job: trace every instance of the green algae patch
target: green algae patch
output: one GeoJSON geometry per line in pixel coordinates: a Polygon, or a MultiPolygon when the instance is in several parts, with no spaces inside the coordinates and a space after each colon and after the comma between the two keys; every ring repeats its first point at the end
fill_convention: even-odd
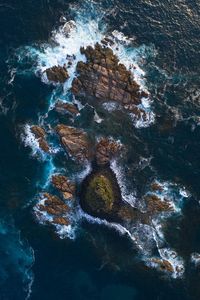
{"type": "Polygon", "coordinates": [[[93,171],[82,181],[81,188],[79,196],[81,206],[84,211],[91,215],[111,221],[117,221],[118,219],[117,212],[119,208],[122,204],[121,193],[116,177],[113,171],[108,167],[98,167],[93,169],[93,171]]]}
{"type": "Polygon", "coordinates": [[[100,174],[95,176],[94,176],[91,181],[90,181],[86,191],[85,200],[87,204],[91,209],[96,211],[97,212],[104,212],[111,211],[112,209],[115,197],[114,196],[114,192],[112,187],[112,183],[110,181],[105,175],[100,174]]]}

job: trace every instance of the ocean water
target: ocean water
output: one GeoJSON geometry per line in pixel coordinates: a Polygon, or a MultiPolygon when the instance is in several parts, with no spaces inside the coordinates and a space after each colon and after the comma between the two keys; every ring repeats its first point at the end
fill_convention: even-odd
{"type": "Polygon", "coordinates": [[[0,82],[0,288],[0,300],[37,299],[97,299],[101,300],[114,299],[187,300],[200,299],[199,279],[200,225],[200,141],[200,81],[199,77],[200,45],[200,5],[198,1],[177,0],[171,1],[161,0],[121,1],[123,0],[85,1],[50,0],[24,1],[2,0],[0,4],[0,67],[1,71],[0,82]],[[153,225],[122,226],[89,216],[77,205],[75,214],[71,215],[72,225],[54,227],[45,223],[49,220],[48,214],[37,220],[35,213],[40,200],[38,196],[42,191],[50,189],[50,178],[52,174],[60,172],[80,183],[91,170],[90,163],[81,166],[65,155],[56,138],[50,137],[51,155],[44,154],[39,148],[37,141],[30,132],[30,125],[35,124],[54,127],[59,121],[82,128],[97,138],[104,136],[112,137],[126,146],[126,153],[111,162],[111,169],[115,172],[124,200],[144,211],[143,197],[151,192],[150,187],[153,181],[163,186],[163,191],[158,194],[162,200],[167,199],[173,208],[173,212],[153,220],[153,225]],[[141,88],[150,94],[149,99],[141,104],[148,117],[146,122],[122,114],[116,106],[110,103],[97,110],[90,106],[81,107],[81,113],[74,122],[71,118],[56,115],[52,109],[58,99],[67,102],[73,101],[69,90],[75,74],[76,62],[86,59],[79,52],[81,46],[93,45],[101,40],[105,35],[112,36],[114,43],[112,48],[122,63],[129,68],[130,64],[135,64],[134,75],[141,88]],[[69,71],[70,79],[63,87],[51,85],[42,73],[48,67],[65,62],[66,54],[75,54],[76,58],[69,71]],[[159,257],[170,262],[174,269],[171,275],[159,271],[152,258],[159,257]],[[65,36],[63,26],[72,20],[75,25],[65,36]]]}

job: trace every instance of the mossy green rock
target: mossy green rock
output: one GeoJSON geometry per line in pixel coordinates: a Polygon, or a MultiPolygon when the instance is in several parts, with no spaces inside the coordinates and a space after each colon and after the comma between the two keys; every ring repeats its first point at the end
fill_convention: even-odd
{"type": "Polygon", "coordinates": [[[121,195],[117,180],[114,174],[110,168],[101,168],[89,174],[82,184],[82,188],[80,198],[81,205],[84,210],[90,214],[96,216],[104,218],[110,219],[116,218],[116,210],[118,210],[118,206],[121,201],[121,195]]]}
{"type": "Polygon", "coordinates": [[[95,210],[97,212],[102,212],[111,211],[113,206],[114,200],[114,194],[110,180],[104,175],[103,174],[99,174],[99,175],[94,176],[90,182],[86,192],[85,199],[85,200],[90,208],[95,210]]]}

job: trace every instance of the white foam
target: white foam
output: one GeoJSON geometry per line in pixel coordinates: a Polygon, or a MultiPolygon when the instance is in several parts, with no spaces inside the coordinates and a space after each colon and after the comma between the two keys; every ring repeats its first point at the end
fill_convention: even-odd
{"type": "Polygon", "coordinates": [[[112,222],[108,222],[107,220],[98,218],[99,217],[94,217],[86,213],[80,208],[79,209],[79,217],[85,219],[89,222],[95,224],[103,225],[109,228],[114,229],[120,234],[122,235],[126,235],[133,241],[135,245],[137,245],[140,250],[142,250],[141,246],[137,243],[135,236],[126,228],[120,224],[112,222]]]}
{"type": "Polygon", "coordinates": [[[191,263],[194,264],[195,267],[199,267],[200,265],[200,254],[196,252],[192,253],[191,252],[190,260],[191,258],[191,263]]]}
{"type": "Polygon", "coordinates": [[[35,256],[34,251],[32,247],[30,247],[30,249],[32,253],[32,263],[29,269],[27,269],[25,273],[26,277],[28,280],[28,285],[26,289],[27,293],[25,300],[31,299],[30,298],[32,293],[32,288],[34,281],[34,275],[32,271],[31,270],[31,269],[35,262],[35,256]]]}
{"type": "Polygon", "coordinates": [[[142,108],[145,110],[144,114],[141,110],[141,115],[139,119],[137,118],[139,117],[132,113],[129,113],[130,116],[132,120],[135,127],[138,128],[144,128],[148,127],[155,122],[155,115],[152,111],[146,110],[144,109],[146,108],[142,108]]]}
{"type": "Polygon", "coordinates": [[[130,193],[127,189],[126,187],[125,176],[123,173],[123,171],[122,167],[118,164],[116,159],[112,159],[114,160],[111,160],[110,166],[114,173],[115,173],[118,183],[120,187],[121,192],[123,200],[124,200],[130,204],[131,206],[135,207],[136,205],[136,193],[132,192],[130,193]]]}
{"type": "Polygon", "coordinates": [[[95,109],[94,112],[95,113],[94,116],[94,121],[99,124],[103,121],[103,119],[99,117],[99,116],[96,111],[95,109]]]}
{"type": "Polygon", "coordinates": [[[61,225],[57,224],[59,225],[55,225],[56,229],[56,233],[58,234],[61,239],[68,238],[69,238],[73,240],[76,238],[76,226],[70,225],[72,224],[68,225],[61,225]]]}
{"type": "Polygon", "coordinates": [[[43,160],[45,159],[47,155],[41,149],[39,145],[38,139],[35,136],[31,130],[31,125],[27,124],[26,124],[23,129],[23,133],[21,135],[22,142],[24,143],[25,147],[30,147],[32,151],[32,156],[36,156],[36,157],[41,159],[43,160]]]}
{"type": "Polygon", "coordinates": [[[85,162],[83,166],[83,170],[76,174],[76,178],[80,181],[82,181],[92,170],[91,163],[89,162],[85,162]]]}
{"type": "Polygon", "coordinates": [[[107,110],[108,112],[112,112],[118,109],[119,109],[120,106],[119,105],[117,102],[106,102],[102,104],[103,108],[107,110]]]}
{"type": "Polygon", "coordinates": [[[184,266],[184,262],[182,258],[176,253],[176,251],[169,248],[161,248],[163,249],[159,249],[159,253],[162,259],[169,261],[170,263],[173,267],[173,272],[172,277],[175,278],[179,278],[183,276],[185,270],[184,266]]]}

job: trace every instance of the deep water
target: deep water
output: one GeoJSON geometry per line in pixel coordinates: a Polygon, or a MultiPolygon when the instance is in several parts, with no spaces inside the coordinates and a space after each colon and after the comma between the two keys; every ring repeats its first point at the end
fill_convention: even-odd
{"type": "MultiPolygon", "coordinates": [[[[72,299],[76,300],[93,299],[105,300],[109,299],[140,300],[200,300],[200,269],[191,263],[190,257],[193,252],[200,253],[200,126],[200,4],[198,0],[146,0],[136,1],[108,0],[102,1],[26,0],[18,1],[1,0],[0,5],[0,171],[0,300],[45,299],[72,299]],[[153,101],[151,105],[156,121],[143,128],[136,128],[131,120],[119,114],[97,111],[105,121],[99,124],[93,121],[93,110],[89,108],[84,109],[80,117],[75,121],[75,125],[98,135],[110,135],[127,146],[127,153],[120,161],[121,180],[127,188],[123,191],[129,202],[134,196],[138,199],[146,192],[151,181],[155,179],[172,183],[175,201],[179,203],[182,214],[168,219],[165,228],[165,241],[183,258],[185,266],[184,276],[178,279],[168,278],[154,269],[147,268],[132,241],[111,228],[84,220],[77,230],[75,239],[60,238],[50,226],[43,226],[36,220],[33,211],[39,193],[44,187],[53,168],[64,168],[67,175],[79,174],[84,171],[60,152],[53,161],[34,154],[30,147],[25,147],[22,137],[24,125],[37,123],[48,110],[50,102],[54,101],[52,94],[54,87],[46,84],[35,74],[40,63],[42,48],[55,46],[50,39],[53,31],[62,25],[60,16],[65,17],[67,21],[81,16],[85,23],[91,19],[96,21],[101,16],[99,26],[101,33],[106,25],[107,32],[117,30],[135,39],[135,47],[143,47],[140,53],[144,62],[145,82],[153,101]],[[191,196],[182,199],[176,190],[177,186],[184,187],[191,196]]],[[[59,118],[51,111],[48,116],[48,122],[54,125],[59,118]]],[[[63,96],[61,91],[56,90],[56,95],[63,96]]],[[[64,121],[71,125],[70,120],[64,121]]]]}

